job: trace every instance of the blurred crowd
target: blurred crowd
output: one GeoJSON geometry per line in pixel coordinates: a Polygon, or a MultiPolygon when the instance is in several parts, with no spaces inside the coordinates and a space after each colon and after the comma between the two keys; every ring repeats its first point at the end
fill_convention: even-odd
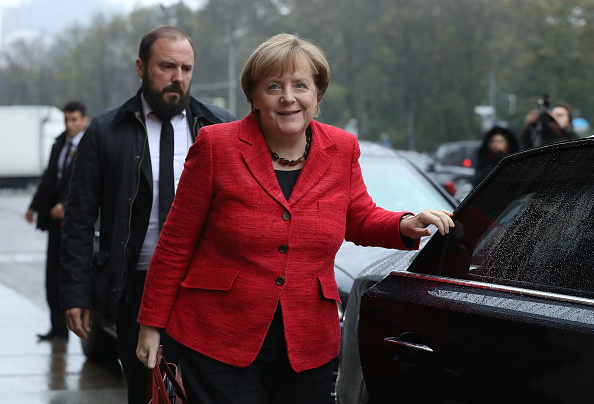
{"type": "Polygon", "coordinates": [[[542,108],[529,111],[525,118],[522,130],[521,144],[511,129],[496,125],[483,135],[482,142],[477,152],[477,162],[475,169],[474,186],[478,185],[495,166],[507,155],[523,149],[527,149],[561,141],[575,139],[579,137],[573,125],[574,117],[573,110],[570,104],[566,102],[558,102],[550,109],[547,96],[541,102],[542,108]]]}

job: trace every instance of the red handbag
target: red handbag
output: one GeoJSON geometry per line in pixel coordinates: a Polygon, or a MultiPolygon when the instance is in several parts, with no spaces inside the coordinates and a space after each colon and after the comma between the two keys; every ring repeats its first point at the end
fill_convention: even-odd
{"type": "Polygon", "coordinates": [[[188,404],[188,400],[184,389],[181,377],[176,365],[172,363],[167,363],[162,353],[163,347],[159,346],[156,359],[156,364],[149,375],[148,392],[149,404],[188,404]]]}

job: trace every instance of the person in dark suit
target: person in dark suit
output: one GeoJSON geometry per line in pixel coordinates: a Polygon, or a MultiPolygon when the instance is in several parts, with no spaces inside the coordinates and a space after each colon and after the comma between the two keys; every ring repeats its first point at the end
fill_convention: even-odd
{"type": "Polygon", "coordinates": [[[78,101],[71,101],[64,106],[63,110],[66,129],[56,140],[52,148],[48,166],[43,175],[39,186],[26,213],[26,220],[30,223],[34,222],[35,213],[37,213],[37,228],[48,231],[48,241],[46,265],[46,295],[51,314],[51,327],[48,333],[37,335],[40,340],[64,339],[68,337],[68,330],[65,318],[60,306],[59,287],[59,276],[60,266],[59,257],[61,241],[61,231],[65,205],[71,174],[72,162],[79,142],[83,135],[88,122],[85,105],[78,101]]]}
{"type": "Polygon", "coordinates": [[[358,160],[360,153],[357,137],[341,129],[313,120],[329,82],[329,68],[322,51],[310,42],[290,34],[280,34],[269,39],[258,47],[246,63],[241,76],[241,85],[253,111],[244,120],[202,128],[189,152],[176,196],[149,267],[139,317],[140,331],[136,356],[149,368],[154,367],[162,327],[179,345],[183,379],[189,402],[205,404],[226,403],[326,403],[330,394],[332,379],[332,359],[339,354],[340,330],[338,311],[339,296],[334,274],[334,258],[344,239],[363,245],[403,249],[418,248],[420,237],[430,235],[429,224],[436,225],[440,233],[445,234],[454,226],[450,212],[427,209],[416,215],[408,212],[390,212],[376,206],[366,190],[358,160]]]}
{"type": "MultiPolygon", "coordinates": [[[[150,30],[141,39],[135,67],[142,84],[138,92],[121,105],[98,114],[92,119],[80,145],[74,165],[64,221],[61,258],[61,303],[66,315],[69,328],[84,341],[92,328],[115,324],[117,329],[118,356],[122,364],[127,386],[129,403],[146,404],[148,370],[137,359],[135,353],[139,330],[137,319],[147,269],[165,218],[169,210],[188,150],[201,127],[234,120],[233,115],[226,109],[201,102],[189,94],[196,55],[192,39],[176,26],[164,25],[150,30]],[[99,247],[94,249],[96,219],[99,219],[99,247]],[[91,310],[94,315],[91,325],[91,310]]],[[[175,362],[171,349],[164,343],[168,358],[175,362]]]]}

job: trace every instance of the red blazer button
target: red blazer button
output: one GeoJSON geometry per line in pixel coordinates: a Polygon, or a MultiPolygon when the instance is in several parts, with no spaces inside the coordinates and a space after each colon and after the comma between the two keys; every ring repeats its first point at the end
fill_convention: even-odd
{"type": "Polygon", "coordinates": [[[282,277],[280,277],[276,278],[276,281],[275,281],[278,286],[280,286],[284,285],[285,281],[286,280],[282,277]]]}

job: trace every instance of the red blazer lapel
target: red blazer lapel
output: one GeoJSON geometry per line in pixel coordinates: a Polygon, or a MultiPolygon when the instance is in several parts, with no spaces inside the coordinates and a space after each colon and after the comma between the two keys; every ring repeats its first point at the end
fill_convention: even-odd
{"type": "Polygon", "coordinates": [[[239,137],[246,145],[242,154],[249,171],[267,193],[282,205],[286,207],[295,203],[307,194],[316,185],[329,169],[331,158],[328,153],[334,145],[320,124],[315,121],[311,122],[312,134],[312,145],[301,173],[290,196],[288,204],[278,183],[267,147],[257,119],[254,115],[250,115],[243,120],[239,133],[239,137]]]}
{"type": "Polygon", "coordinates": [[[252,113],[243,120],[239,133],[239,137],[246,145],[242,153],[245,162],[252,175],[256,180],[269,195],[285,207],[289,206],[283,194],[275,174],[269,153],[257,119],[252,113]]]}
{"type": "Polygon", "coordinates": [[[331,158],[327,151],[332,148],[333,143],[329,138],[320,125],[316,121],[312,121],[310,125],[312,130],[312,139],[311,148],[294,188],[289,199],[291,205],[297,202],[309,192],[312,188],[316,186],[327,171],[331,164],[331,158]]]}

